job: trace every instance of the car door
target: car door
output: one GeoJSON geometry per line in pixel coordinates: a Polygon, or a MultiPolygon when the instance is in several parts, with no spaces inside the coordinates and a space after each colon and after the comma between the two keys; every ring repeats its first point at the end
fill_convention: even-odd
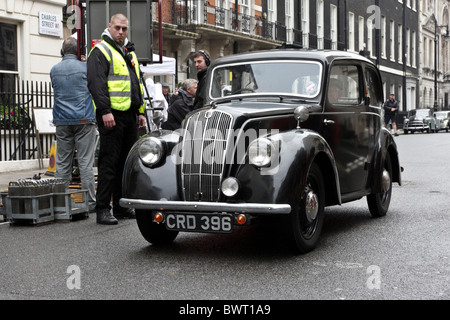
{"type": "Polygon", "coordinates": [[[334,154],[337,166],[339,176],[341,192],[344,197],[347,193],[351,198],[351,194],[358,193],[365,189],[368,174],[367,165],[371,131],[369,126],[368,107],[364,98],[363,91],[365,86],[363,76],[363,68],[359,62],[353,62],[336,62],[331,66],[326,90],[325,107],[323,117],[322,134],[329,144],[334,154]],[[337,90],[335,86],[340,86],[337,90]]]}

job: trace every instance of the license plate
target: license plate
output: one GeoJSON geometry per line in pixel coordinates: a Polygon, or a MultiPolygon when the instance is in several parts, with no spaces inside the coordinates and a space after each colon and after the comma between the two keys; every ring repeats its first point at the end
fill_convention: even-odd
{"type": "Polygon", "coordinates": [[[233,228],[233,216],[230,214],[213,215],[185,214],[171,214],[166,214],[165,224],[167,229],[171,230],[184,231],[200,232],[215,233],[231,233],[233,228]]]}

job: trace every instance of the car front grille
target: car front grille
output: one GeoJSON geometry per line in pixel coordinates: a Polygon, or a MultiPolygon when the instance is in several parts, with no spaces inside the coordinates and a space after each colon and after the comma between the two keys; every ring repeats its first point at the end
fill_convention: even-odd
{"type": "Polygon", "coordinates": [[[198,112],[192,115],[187,121],[183,138],[182,152],[181,177],[184,201],[218,201],[220,194],[220,188],[225,162],[227,146],[227,142],[232,131],[232,116],[221,111],[213,110],[207,110],[198,112]]]}

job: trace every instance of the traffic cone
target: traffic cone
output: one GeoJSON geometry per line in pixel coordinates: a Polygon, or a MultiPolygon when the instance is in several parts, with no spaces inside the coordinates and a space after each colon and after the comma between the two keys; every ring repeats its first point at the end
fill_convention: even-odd
{"type": "Polygon", "coordinates": [[[57,146],[56,141],[53,141],[51,147],[50,152],[48,169],[45,175],[54,176],[56,172],[56,150],[57,146]]]}

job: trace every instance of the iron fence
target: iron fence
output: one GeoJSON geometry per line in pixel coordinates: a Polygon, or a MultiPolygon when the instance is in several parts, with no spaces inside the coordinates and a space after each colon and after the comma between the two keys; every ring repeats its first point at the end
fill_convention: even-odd
{"type": "MultiPolygon", "coordinates": [[[[35,128],[33,120],[33,108],[37,107],[44,108],[52,108],[53,104],[53,96],[51,82],[18,81],[7,89],[0,92],[0,161],[38,159],[38,153],[35,128]]],[[[43,155],[49,155],[51,146],[54,136],[48,135],[40,135],[43,155]]]]}

